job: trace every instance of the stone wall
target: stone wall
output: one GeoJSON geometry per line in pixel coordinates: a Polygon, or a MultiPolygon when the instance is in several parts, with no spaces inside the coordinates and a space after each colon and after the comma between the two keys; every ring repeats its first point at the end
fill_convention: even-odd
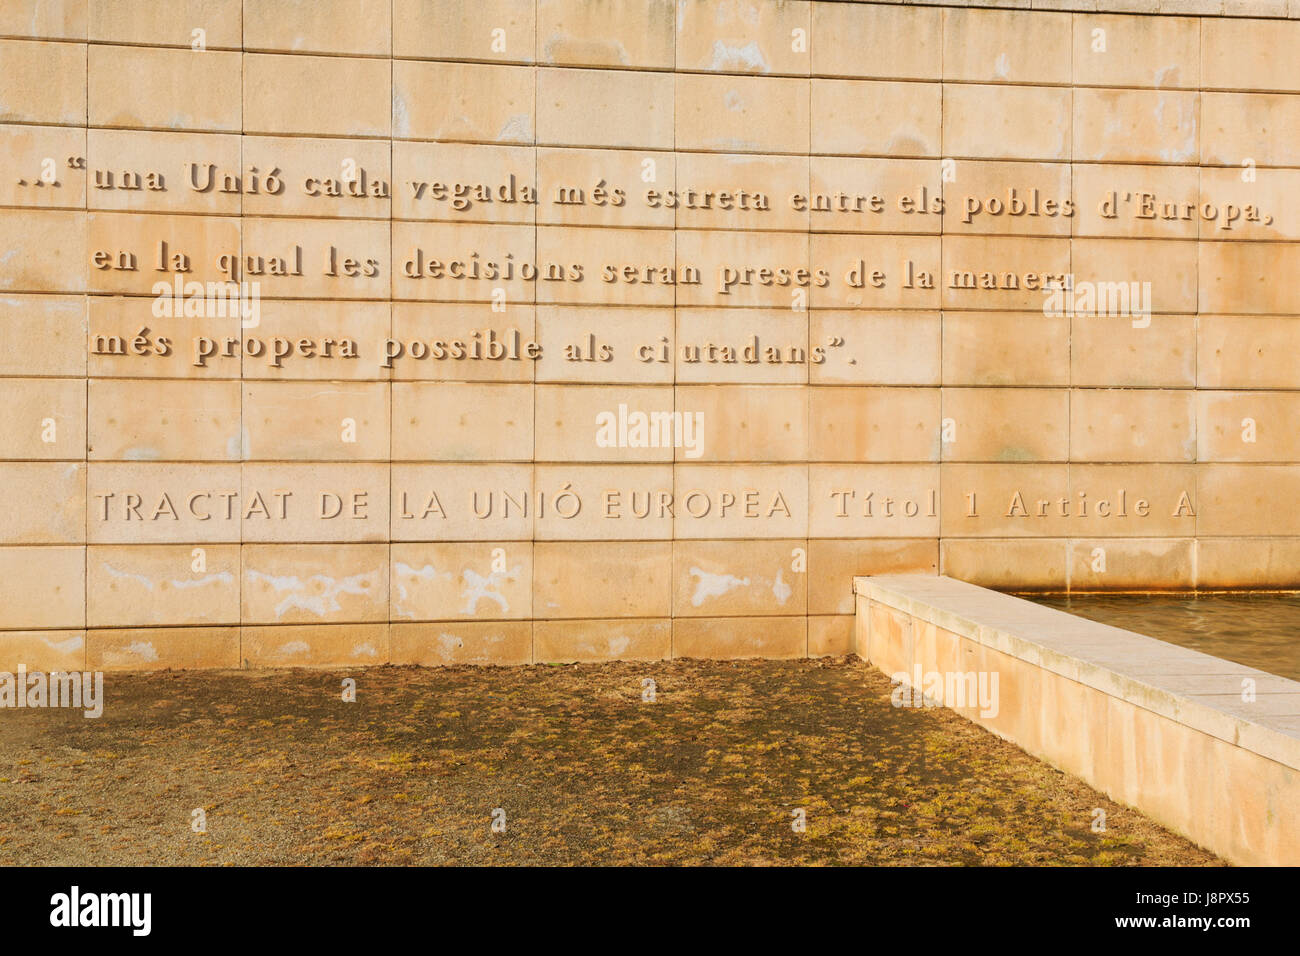
{"type": "Polygon", "coordinates": [[[480,662],[845,653],[851,646],[854,574],[921,570],[1014,588],[1300,587],[1299,406],[1300,138],[1300,24],[1258,20],[765,0],[267,0],[134,3],[19,0],[0,6],[0,244],[0,625],[3,666],[103,667],[480,662]],[[197,299],[188,283],[248,282],[239,303],[197,299]],[[1043,289],[1070,276],[1070,295],[1043,289]]]}

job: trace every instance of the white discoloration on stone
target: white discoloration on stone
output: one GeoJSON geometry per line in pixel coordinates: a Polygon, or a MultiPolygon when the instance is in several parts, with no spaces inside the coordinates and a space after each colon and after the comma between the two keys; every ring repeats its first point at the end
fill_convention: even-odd
{"type": "Polygon", "coordinates": [[[498,132],[497,139],[501,141],[517,141],[522,140],[527,141],[533,138],[531,118],[528,114],[515,114],[508,119],[498,132]]]}
{"type": "Polygon", "coordinates": [[[393,137],[408,137],[410,133],[410,112],[404,97],[395,94],[393,98],[393,137]]]}
{"type": "Polygon", "coordinates": [[[227,457],[232,460],[238,460],[251,458],[251,438],[247,427],[242,427],[238,433],[229,437],[226,444],[227,457]]]}
{"type": "Polygon", "coordinates": [[[351,656],[355,658],[358,657],[367,657],[374,658],[378,656],[378,652],[374,646],[368,642],[354,646],[351,651],[351,656]]]}
{"type": "Polygon", "coordinates": [[[55,642],[42,638],[47,647],[61,654],[68,654],[83,649],[84,645],[84,638],[80,636],[75,636],[64,640],[55,642]]]}
{"type": "Polygon", "coordinates": [[[320,617],[342,610],[338,599],[341,595],[363,596],[371,593],[380,575],[379,570],[352,575],[341,579],[322,574],[313,575],[305,581],[295,575],[270,575],[250,568],[246,575],[251,582],[259,582],[269,585],[275,592],[285,594],[275,607],[277,620],[292,610],[302,610],[320,617]]]}
{"type": "Polygon", "coordinates": [[[697,567],[690,567],[689,575],[698,579],[695,591],[692,597],[692,605],[699,608],[707,599],[719,597],[738,587],[748,587],[750,583],[749,577],[740,578],[727,574],[716,574],[704,571],[697,567]]]}
{"type": "Polygon", "coordinates": [[[517,579],[522,571],[522,566],[518,565],[504,572],[493,572],[485,577],[468,568],[463,571],[464,586],[462,593],[465,603],[461,614],[472,615],[477,613],[477,605],[480,600],[487,600],[495,602],[502,613],[507,613],[509,609],[508,600],[496,589],[503,583],[517,579]]]}
{"type": "Polygon", "coordinates": [[[301,655],[309,654],[311,650],[310,645],[304,641],[299,640],[288,642],[281,646],[276,654],[281,657],[291,657],[301,655]]]}
{"type": "Polygon", "coordinates": [[[708,69],[719,71],[742,72],[770,72],[771,68],[757,42],[753,41],[743,45],[731,45],[720,39],[714,42],[708,69]]]}
{"type": "Polygon", "coordinates": [[[780,605],[785,605],[793,593],[793,588],[783,580],[783,569],[778,569],[772,588],[773,593],[780,605]]]}
{"type": "Polygon", "coordinates": [[[203,587],[213,583],[226,584],[232,583],[234,579],[232,573],[223,571],[211,573],[201,578],[181,580],[173,580],[168,583],[176,589],[181,590],[203,587]]]}
{"type": "Polygon", "coordinates": [[[414,611],[408,609],[402,606],[411,597],[405,582],[412,579],[418,582],[435,582],[441,580],[452,580],[452,574],[448,571],[439,571],[430,564],[426,564],[418,569],[399,561],[394,565],[397,581],[398,599],[395,603],[395,612],[401,616],[414,619],[416,615],[414,611]]]}
{"type": "MultiPolygon", "coordinates": [[[[172,579],[166,583],[171,587],[178,590],[183,590],[204,587],[214,583],[221,584],[231,584],[234,579],[232,573],[223,571],[211,573],[201,578],[189,579],[172,579]]],[[[110,565],[104,564],[103,568],[111,577],[121,580],[128,580],[136,582],[143,586],[146,590],[153,591],[156,586],[155,581],[144,575],[120,570],[110,565]]]]}
{"type": "Polygon", "coordinates": [[[109,565],[105,564],[104,569],[111,577],[121,580],[131,580],[136,582],[143,586],[146,590],[152,591],[155,586],[153,581],[149,578],[143,575],[130,572],[121,571],[109,565]]]}
{"type": "Polygon", "coordinates": [[[134,663],[151,662],[158,660],[158,654],[152,642],[136,641],[122,647],[106,653],[106,657],[112,664],[128,662],[134,663]]]}

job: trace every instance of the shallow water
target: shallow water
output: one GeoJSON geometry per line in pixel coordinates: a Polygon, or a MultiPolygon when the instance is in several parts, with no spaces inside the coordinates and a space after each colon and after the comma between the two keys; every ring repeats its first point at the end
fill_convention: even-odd
{"type": "Polygon", "coordinates": [[[1125,595],[1079,594],[1065,596],[1022,595],[1033,601],[1092,620],[1133,631],[1285,677],[1300,681],[1300,595],[1125,595]]]}

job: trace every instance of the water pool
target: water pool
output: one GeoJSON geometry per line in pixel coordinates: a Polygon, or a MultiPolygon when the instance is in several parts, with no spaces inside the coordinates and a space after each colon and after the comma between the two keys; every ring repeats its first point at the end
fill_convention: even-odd
{"type": "Polygon", "coordinates": [[[1095,621],[1132,631],[1295,680],[1300,680],[1300,594],[1118,595],[1090,593],[1066,595],[1019,595],[1035,602],[1095,621]]]}

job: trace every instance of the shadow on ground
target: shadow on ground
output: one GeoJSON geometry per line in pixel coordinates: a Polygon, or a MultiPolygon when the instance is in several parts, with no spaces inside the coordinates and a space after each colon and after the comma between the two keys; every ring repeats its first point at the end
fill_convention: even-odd
{"type": "Polygon", "coordinates": [[[383,667],[356,671],[180,672],[105,675],[105,713],[97,721],[68,710],[0,710],[0,862],[7,864],[1148,864],[1214,864],[1215,857],[949,712],[893,708],[888,679],[857,660],[718,662],[680,661],[502,668],[383,667]],[[342,680],[357,679],[357,702],[342,701],[342,680]],[[206,834],[191,829],[194,808],[206,811],[206,834]],[[1093,833],[1094,808],[1105,810],[1107,830],[1093,833]],[[642,701],[645,677],[656,683],[655,701],[642,701]],[[504,810],[505,832],[491,831],[496,809],[504,810]],[[807,815],[804,833],[791,827],[799,808],[807,815]]]}

